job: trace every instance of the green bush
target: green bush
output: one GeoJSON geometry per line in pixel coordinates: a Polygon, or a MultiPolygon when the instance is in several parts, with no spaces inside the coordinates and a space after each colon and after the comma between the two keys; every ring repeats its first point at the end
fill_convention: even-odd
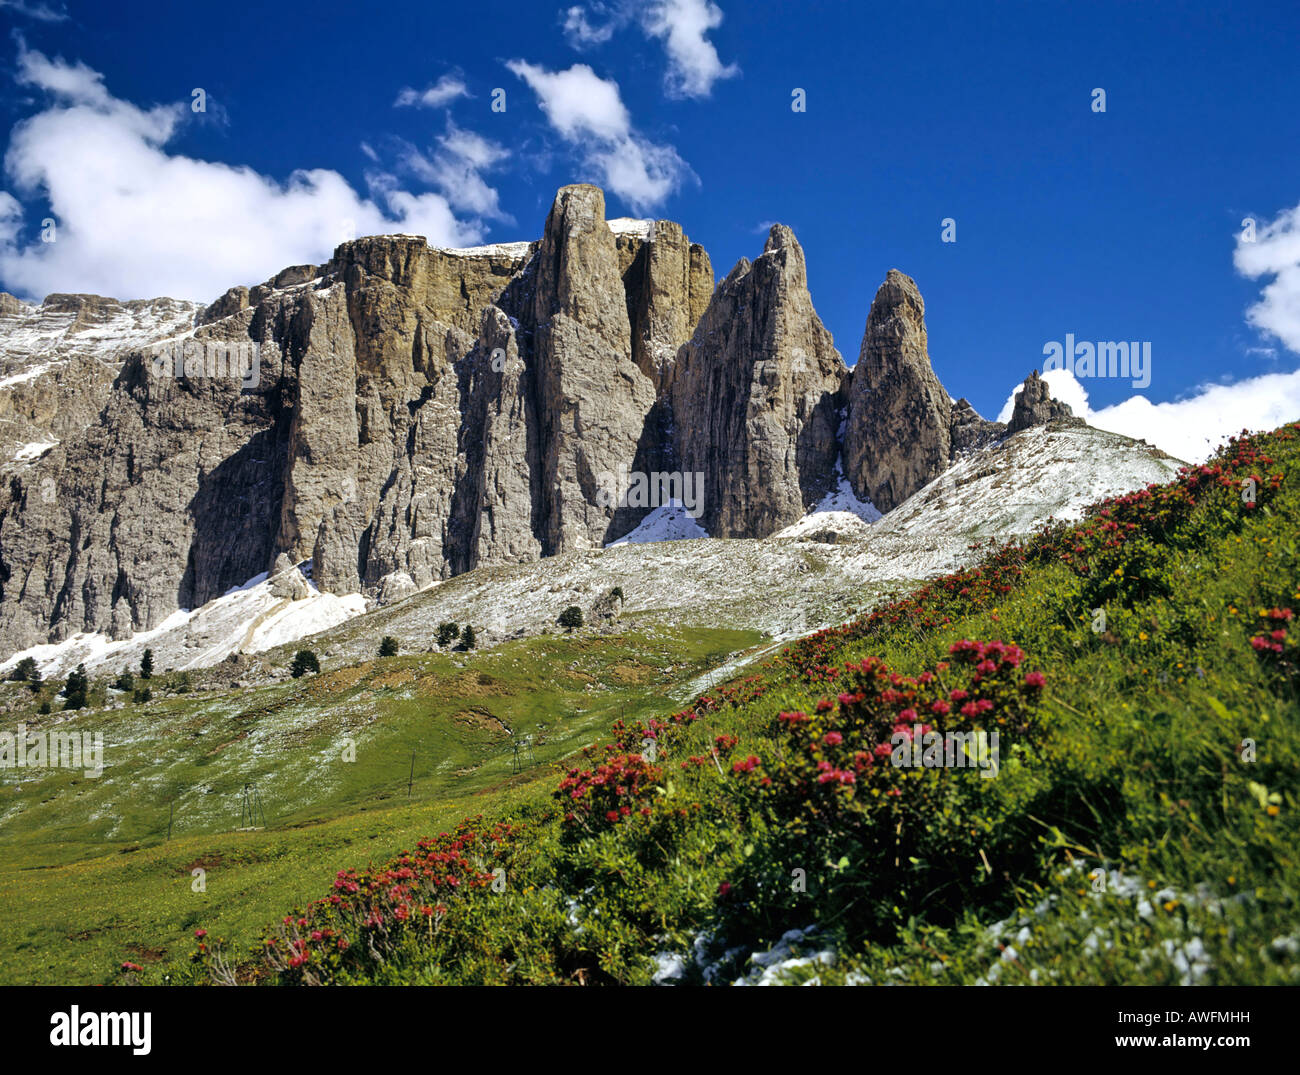
{"type": "Polygon", "coordinates": [[[39,675],[35,659],[31,657],[26,657],[19,661],[8,677],[11,682],[33,682],[33,677],[39,682],[39,675]]]}
{"type": "Polygon", "coordinates": [[[582,611],[580,607],[575,605],[570,605],[560,615],[557,620],[558,624],[570,631],[583,626],[584,620],[582,611]]]}
{"type": "Polygon", "coordinates": [[[445,622],[439,625],[437,632],[437,644],[441,647],[445,647],[458,638],[459,638],[461,633],[459,625],[453,622],[445,622]]]}
{"type": "Polygon", "coordinates": [[[66,710],[77,710],[83,708],[87,705],[87,693],[89,684],[83,664],[79,664],[74,672],[68,678],[63,692],[66,710]]]}
{"type": "Polygon", "coordinates": [[[319,673],[320,669],[319,660],[313,651],[304,649],[297,652],[290,665],[290,672],[293,678],[299,678],[308,673],[319,673]]]}
{"type": "Polygon", "coordinates": [[[396,656],[399,651],[399,644],[397,639],[392,636],[385,635],[381,640],[378,652],[378,656],[381,658],[396,656]]]}

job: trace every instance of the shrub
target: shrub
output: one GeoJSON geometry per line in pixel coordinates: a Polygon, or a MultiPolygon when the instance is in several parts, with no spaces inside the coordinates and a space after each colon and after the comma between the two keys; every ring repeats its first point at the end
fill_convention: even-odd
{"type": "Polygon", "coordinates": [[[136,703],[141,704],[151,701],[152,697],[152,692],[148,687],[136,690],[133,695],[133,699],[136,703]]]}
{"type": "Polygon", "coordinates": [[[473,627],[467,624],[462,634],[462,644],[465,650],[473,650],[476,646],[476,636],[473,627]]]}
{"type": "Polygon", "coordinates": [[[8,677],[11,682],[32,682],[34,675],[39,682],[39,675],[34,658],[27,657],[19,661],[8,677]]]}
{"type": "Polygon", "coordinates": [[[65,699],[65,710],[76,710],[86,707],[87,700],[88,681],[83,664],[79,664],[74,672],[69,676],[63,692],[65,699]]]}
{"type": "Polygon", "coordinates": [[[38,708],[38,712],[43,715],[47,715],[52,712],[52,708],[49,699],[43,700],[38,708]]]}
{"type": "Polygon", "coordinates": [[[582,627],[584,622],[582,610],[577,605],[571,605],[562,612],[557,621],[559,625],[569,630],[582,627]]]}
{"type": "Polygon", "coordinates": [[[310,650],[300,650],[295,655],[290,667],[290,672],[293,678],[299,678],[309,672],[314,674],[320,671],[319,661],[315,653],[310,650]]]}
{"type": "Polygon", "coordinates": [[[437,633],[437,642],[439,646],[445,647],[460,636],[460,628],[455,622],[445,622],[439,625],[437,633]]]}
{"type": "Polygon", "coordinates": [[[121,691],[132,691],[134,688],[134,677],[128,668],[124,667],[121,673],[113,683],[114,688],[121,691]]]}
{"type": "Polygon", "coordinates": [[[154,668],[154,658],[152,650],[147,648],[142,656],[140,668],[140,675],[142,679],[147,680],[152,679],[154,668]]]}
{"type": "Polygon", "coordinates": [[[399,644],[396,638],[392,636],[384,636],[381,641],[377,655],[381,658],[396,656],[399,651],[399,644]]]}

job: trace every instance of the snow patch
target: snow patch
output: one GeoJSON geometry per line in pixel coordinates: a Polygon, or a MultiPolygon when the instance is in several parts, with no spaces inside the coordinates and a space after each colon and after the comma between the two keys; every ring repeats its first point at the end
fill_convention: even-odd
{"type": "Polygon", "coordinates": [[[137,665],[146,647],[154,650],[156,668],[182,671],[215,664],[235,652],[259,653],[339,625],[367,611],[367,601],[360,593],[341,596],[321,592],[310,581],[310,567],[305,564],[302,572],[307,581],[307,597],[295,601],[272,594],[273,581],[264,572],[195,610],[179,609],[151,631],[134,634],[130,639],[115,641],[103,633],[82,633],[58,643],[37,645],[11,656],[0,665],[0,676],[26,657],[34,657],[43,678],[61,677],[81,663],[90,671],[137,665]]]}
{"type": "Polygon", "coordinates": [[[605,547],[611,547],[620,545],[708,538],[708,534],[688,512],[680,500],[673,499],[649,513],[633,531],[605,547]]]}
{"type": "Polygon", "coordinates": [[[58,445],[59,440],[44,442],[31,442],[20,447],[13,457],[13,461],[20,462],[25,462],[37,459],[50,449],[58,445]]]}

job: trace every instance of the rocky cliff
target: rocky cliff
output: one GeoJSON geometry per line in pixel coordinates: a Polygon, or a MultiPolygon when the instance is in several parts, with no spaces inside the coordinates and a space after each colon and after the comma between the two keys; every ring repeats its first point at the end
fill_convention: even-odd
{"type": "MultiPolygon", "coordinates": [[[[856,370],[847,370],[809,297],[804,254],[790,229],[775,225],[756,260],[742,260],[715,289],[710,258],[671,221],[607,221],[602,191],[581,184],[559,190],[539,240],[456,251],[432,248],[418,236],[377,236],[342,244],[325,266],[293,266],[260,285],[233,287],[207,307],[165,299],[124,302],[92,296],[51,296],[37,307],[0,293],[0,459],[0,655],[86,631],[128,638],[268,572],[285,601],[309,595],[305,579],[285,577],[308,559],[315,589],[388,603],[480,565],[511,563],[601,546],[629,532],[691,475],[702,525],[713,537],[764,537],[791,524],[836,486],[839,458],[856,494],[888,511],[966,452],[983,449],[1008,431],[949,398],[929,365],[922,298],[912,279],[891,270],[872,304],[856,370]],[[639,475],[642,495],[629,495],[625,480],[639,475]]],[[[1010,430],[1059,416],[1038,381],[1024,391],[1010,430]]]]}

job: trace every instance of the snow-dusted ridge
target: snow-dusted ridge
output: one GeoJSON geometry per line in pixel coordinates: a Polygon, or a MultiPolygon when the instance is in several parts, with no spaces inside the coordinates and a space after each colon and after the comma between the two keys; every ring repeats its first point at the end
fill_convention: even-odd
{"type": "MultiPolygon", "coordinates": [[[[64,675],[82,660],[90,670],[136,665],[146,645],[154,650],[157,668],[197,669],[239,652],[254,654],[307,638],[329,660],[370,660],[382,635],[393,634],[407,651],[428,648],[440,622],[473,623],[481,647],[554,628],[557,615],[570,604],[589,611],[616,586],[624,591],[623,622],[758,630],[778,642],[836,624],[915,583],[971,562],[973,543],[1031,532],[1048,518],[1071,519],[1094,501],[1174,478],[1179,462],[1144,444],[1088,427],[1036,427],[962,459],[898,508],[869,524],[873,510],[839,485],[801,521],[766,539],[716,539],[688,532],[697,523],[680,507],[662,506],[624,539],[602,549],[576,551],[525,563],[484,566],[370,612],[362,595],[334,596],[308,587],[308,597],[295,601],[275,597],[264,575],[192,612],[177,613],[157,629],[121,642],[85,635],[14,655],[0,665],[1,674],[25,654],[36,658],[44,675],[64,675]]],[[[769,647],[762,647],[726,666],[734,670],[769,647]]]]}

